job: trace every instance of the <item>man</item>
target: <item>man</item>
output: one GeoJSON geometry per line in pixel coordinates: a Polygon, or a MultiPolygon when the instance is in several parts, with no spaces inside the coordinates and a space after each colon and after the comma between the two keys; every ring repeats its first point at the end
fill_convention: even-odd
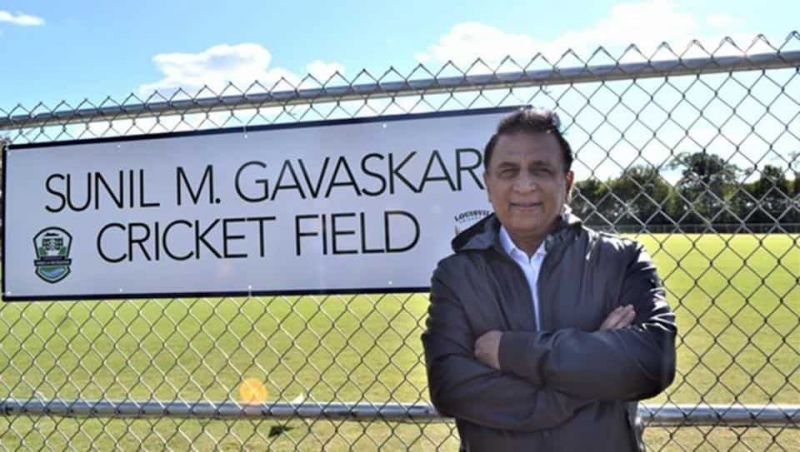
{"type": "Polygon", "coordinates": [[[647,253],[637,243],[587,229],[566,206],[573,185],[572,150],[561,134],[556,114],[524,109],[504,119],[484,149],[484,181],[494,213],[456,237],[452,243],[455,253],[441,261],[433,274],[428,323],[423,339],[432,402],[442,414],[455,417],[463,450],[478,451],[582,450],[619,451],[644,449],[636,401],[657,395],[673,381],[675,370],[675,322],[656,271],[647,253]]]}

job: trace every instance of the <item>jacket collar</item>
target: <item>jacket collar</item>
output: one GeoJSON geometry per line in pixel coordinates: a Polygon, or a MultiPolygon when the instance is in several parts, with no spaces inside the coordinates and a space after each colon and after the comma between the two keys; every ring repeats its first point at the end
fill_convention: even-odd
{"type": "MultiPolygon", "coordinates": [[[[494,248],[502,252],[502,246],[499,239],[499,233],[501,225],[494,212],[458,235],[450,242],[454,252],[458,252],[470,250],[485,250],[494,248]]],[[[559,225],[544,239],[545,249],[548,253],[556,246],[560,244],[572,236],[572,232],[580,228],[582,221],[567,208],[557,220],[559,225]]]]}

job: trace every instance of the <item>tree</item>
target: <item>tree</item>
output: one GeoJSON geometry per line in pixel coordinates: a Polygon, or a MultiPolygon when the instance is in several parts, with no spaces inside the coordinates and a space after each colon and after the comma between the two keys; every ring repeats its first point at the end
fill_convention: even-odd
{"type": "Polygon", "coordinates": [[[677,185],[678,193],[683,197],[677,210],[680,222],[686,224],[712,223],[717,222],[731,221],[736,218],[731,214],[731,209],[728,202],[735,192],[737,176],[741,171],[736,165],[728,162],[717,155],[703,152],[681,153],[669,164],[669,169],[682,169],[682,177],[677,185]]]}
{"type": "Polygon", "coordinates": [[[620,223],[636,225],[671,224],[668,212],[675,201],[672,188],[661,176],[657,168],[650,165],[637,165],[625,169],[618,178],[609,182],[612,192],[621,202],[622,212],[618,215],[620,223]]]}
{"type": "Polygon", "coordinates": [[[748,222],[765,224],[787,222],[794,220],[793,209],[790,209],[792,188],[786,177],[786,173],[782,168],[771,165],[765,165],[760,174],[760,178],[755,182],[745,187],[754,200],[750,206],[752,214],[748,218],[748,222]]]}
{"type": "Polygon", "coordinates": [[[606,214],[601,208],[601,205],[608,192],[608,186],[604,183],[595,178],[591,178],[575,183],[573,198],[570,204],[574,213],[579,217],[587,224],[596,226],[601,225],[608,225],[608,221],[605,220],[606,214]]]}
{"type": "MultiPolygon", "coordinates": [[[[794,177],[793,186],[791,193],[790,192],[791,197],[797,199],[798,196],[800,196],[800,151],[789,153],[790,161],[789,168],[793,173],[794,177]]],[[[800,198],[796,201],[800,202],[800,198]]]]}

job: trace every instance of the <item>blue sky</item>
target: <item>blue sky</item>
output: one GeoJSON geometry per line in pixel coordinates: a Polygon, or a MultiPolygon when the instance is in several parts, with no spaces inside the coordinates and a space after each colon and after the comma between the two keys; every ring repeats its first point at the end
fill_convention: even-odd
{"type": "Polygon", "coordinates": [[[169,92],[179,86],[192,90],[206,83],[216,86],[228,80],[244,85],[256,78],[272,81],[281,76],[297,79],[309,72],[325,77],[337,69],[352,78],[362,67],[378,74],[393,66],[406,73],[421,61],[437,69],[445,60],[467,61],[479,55],[495,62],[505,52],[523,57],[539,50],[556,55],[568,46],[585,55],[598,44],[618,49],[631,42],[647,47],[664,40],[681,49],[694,37],[712,45],[727,34],[747,43],[760,32],[775,42],[782,42],[791,30],[799,28],[800,7],[795,0],[770,1],[768,9],[753,1],[672,0],[555,2],[551,1],[415,1],[389,2],[321,1],[315,2],[219,1],[58,1],[0,1],[0,82],[0,108],[7,112],[18,104],[30,109],[40,101],[51,107],[63,100],[74,104],[85,98],[97,102],[108,96],[121,100],[131,92],[145,96],[157,88],[169,92]]]}

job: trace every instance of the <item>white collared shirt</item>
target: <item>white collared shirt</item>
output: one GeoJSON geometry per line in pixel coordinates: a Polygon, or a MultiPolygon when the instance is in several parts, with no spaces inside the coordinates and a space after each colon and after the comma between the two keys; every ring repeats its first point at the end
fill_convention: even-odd
{"type": "Polygon", "coordinates": [[[532,297],[532,301],[535,318],[536,329],[541,331],[540,314],[537,285],[539,275],[546,252],[544,242],[542,242],[532,257],[528,258],[527,254],[515,245],[505,227],[501,226],[500,231],[500,241],[504,250],[518,265],[522,270],[528,283],[532,297]]]}

